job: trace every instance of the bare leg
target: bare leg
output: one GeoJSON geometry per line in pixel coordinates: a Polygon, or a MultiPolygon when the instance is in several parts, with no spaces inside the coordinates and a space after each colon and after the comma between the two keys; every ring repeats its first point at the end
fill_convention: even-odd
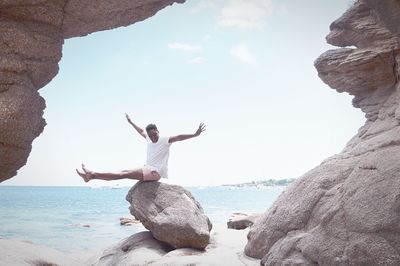
{"type": "Polygon", "coordinates": [[[77,169],[76,170],[78,174],[79,175],[83,178],[85,182],[87,182],[93,179],[98,179],[110,181],[113,180],[126,179],[143,180],[143,172],[142,168],[139,168],[131,170],[125,170],[117,172],[102,173],[93,171],[88,169],[84,164],[82,164],[82,168],[83,172],[82,172],[77,169]]]}

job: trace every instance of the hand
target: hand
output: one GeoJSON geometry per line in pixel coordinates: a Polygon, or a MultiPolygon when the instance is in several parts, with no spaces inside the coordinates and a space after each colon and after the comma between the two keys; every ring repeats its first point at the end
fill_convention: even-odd
{"type": "Polygon", "coordinates": [[[126,113],[125,114],[126,118],[130,124],[131,123],[132,123],[130,116],[126,113]]]}
{"type": "Polygon", "coordinates": [[[202,133],[202,132],[206,130],[205,128],[205,124],[203,123],[201,123],[198,128],[195,134],[193,135],[198,136],[202,133]]]}

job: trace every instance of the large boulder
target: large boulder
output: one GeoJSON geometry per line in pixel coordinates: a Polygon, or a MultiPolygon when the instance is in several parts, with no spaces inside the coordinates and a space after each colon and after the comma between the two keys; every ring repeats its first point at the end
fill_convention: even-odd
{"type": "Polygon", "coordinates": [[[144,227],[151,231],[154,237],[159,240],[167,243],[176,248],[182,248],[186,247],[190,248],[203,249],[209,244],[210,236],[212,225],[209,219],[204,213],[202,208],[189,191],[180,186],[173,185],[157,182],[143,182],[139,181],[131,188],[125,199],[131,204],[130,209],[131,214],[137,219],[141,221],[144,227]]]}
{"type": "Polygon", "coordinates": [[[400,5],[398,1],[359,0],[340,18],[331,24],[331,32],[327,38],[330,43],[341,47],[354,46],[329,51],[320,56],[315,62],[320,78],[330,86],[340,92],[346,92],[354,96],[353,105],[361,109],[366,115],[366,123],[348,143],[342,152],[327,159],[318,166],[305,174],[292,184],[288,188],[251,228],[248,237],[245,253],[250,256],[262,259],[262,265],[400,265],[400,95],[399,74],[400,52],[399,37],[400,5]]]}

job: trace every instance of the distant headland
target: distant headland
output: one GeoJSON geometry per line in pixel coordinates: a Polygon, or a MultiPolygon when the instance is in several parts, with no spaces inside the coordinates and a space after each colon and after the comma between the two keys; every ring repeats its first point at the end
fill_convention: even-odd
{"type": "Polygon", "coordinates": [[[286,186],[293,182],[296,179],[294,178],[288,178],[284,179],[272,179],[255,181],[243,183],[235,184],[224,184],[221,186],[231,187],[235,187],[239,188],[246,187],[254,187],[258,188],[276,186],[286,186]]]}

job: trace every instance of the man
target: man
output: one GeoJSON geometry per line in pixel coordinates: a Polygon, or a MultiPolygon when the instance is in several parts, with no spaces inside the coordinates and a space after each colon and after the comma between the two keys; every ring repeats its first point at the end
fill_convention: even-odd
{"type": "Polygon", "coordinates": [[[141,136],[147,140],[147,157],[146,164],[142,167],[131,170],[125,170],[118,172],[112,172],[106,173],[96,172],[89,169],[82,163],[82,171],[76,170],[78,174],[82,177],[85,182],[87,182],[93,179],[110,180],[124,179],[124,178],[147,181],[155,181],[160,179],[161,177],[168,178],[168,162],[170,145],[174,142],[188,139],[199,136],[205,130],[205,126],[202,122],[194,134],[186,134],[169,137],[160,137],[156,125],[150,123],[146,128],[146,132],[134,123],[132,121],[128,114],[125,114],[127,120],[141,136]]]}

